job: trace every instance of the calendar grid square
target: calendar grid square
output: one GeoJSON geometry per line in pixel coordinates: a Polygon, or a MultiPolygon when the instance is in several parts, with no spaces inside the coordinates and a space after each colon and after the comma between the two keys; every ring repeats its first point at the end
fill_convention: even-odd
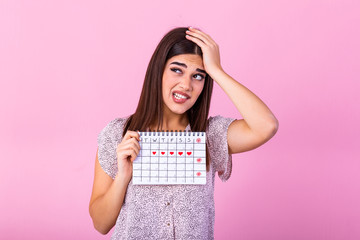
{"type": "Polygon", "coordinates": [[[133,164],[133,184],[138,185],[190,184],[206,184],[206,136],[205,132],[184,132],[140,132],[140,153],[134,161],[133,164]]]}

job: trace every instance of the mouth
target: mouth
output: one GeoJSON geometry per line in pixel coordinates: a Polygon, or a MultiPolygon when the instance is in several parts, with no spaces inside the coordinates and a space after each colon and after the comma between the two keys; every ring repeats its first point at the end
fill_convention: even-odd
{"type": "Polygon", "coordinates": [[[172,94],[173,100],[178,103],[183,103],[191,97],[185,93],[183,93],[179,91],[174,91],[172,94]]]}

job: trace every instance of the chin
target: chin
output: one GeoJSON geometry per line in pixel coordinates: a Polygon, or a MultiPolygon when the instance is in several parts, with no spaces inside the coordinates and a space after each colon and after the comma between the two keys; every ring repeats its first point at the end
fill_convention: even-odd
{"type": "Polygon", "coordinates": [[[181,115],[185,114],[187,111],[188,110],[171,110],[172,112],[176,114],[181,115]]]}
{"type": "Polygon", "coordinates": [[[191,102],[190,102],[183,104],[179,104],[172,102],[172,100],[166,103],[165,101],[165,104],[170,111],[174,114],[181,115],[185,114],[194,104],[191,102]]]}
{"type": "Polygon", "coordinates": [[[172,112],[179,115],[185,114],[191,107],[189,108],[183,108],[175,107],[170,109],[171,111],[172,112]]]}

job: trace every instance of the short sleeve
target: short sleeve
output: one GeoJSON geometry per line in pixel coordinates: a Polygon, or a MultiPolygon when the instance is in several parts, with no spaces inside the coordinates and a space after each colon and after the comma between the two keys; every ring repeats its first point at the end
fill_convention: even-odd
{"type": "Polygon", "coordinates": [[[123,127],[125,120],[118,118],[113,120],[109,123],[102,129],[98,135],[97,139],[98,147],[98,160],[102,168],[110,177],[114,179],[116,175],[117,171],[117,160],[116,149],[118,144],[122,138],[123,127]]]}
{"type": "Polygon", "coordinates": [[[208,140],[211,162],[213,167],[218,173],[219,178],[224,182],[228,180],[231,174],[232,166],[232,157],[228,150],[227,135],[227,131],[230,124],[237,119],[222,117],[224,116],[217,115],[217,116],[209,118],[208,134],[208,140]]]}

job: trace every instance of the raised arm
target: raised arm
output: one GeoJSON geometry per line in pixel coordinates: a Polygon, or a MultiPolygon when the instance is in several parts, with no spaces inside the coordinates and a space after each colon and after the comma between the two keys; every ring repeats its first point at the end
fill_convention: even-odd
{"type": "Polygon", "coordinates": [[[243,117],[245,119],[236,120],[229,125],[227,139],[230,153],[238,153],[248,151],[257,148],[266,142],[276,134],[279,125],[277,120],[268,107],[253,93],[243,85],[239,83],[224,72],[219,71],[218,73],[213,74],[212,78],[216,81],[229,97],[243,117]]]}
{"type": "Polygon", "coordinates": [[[215,41],[210,36],[199,30],[194,28],[190,28],[187,32],[187,38],[191,40],[201,47],[203,54],[203,62],[205,70],[217,84],[221,87],[231,100],[244,119],[237,120],[230,124],[228,131],[228,137],[229,153],[235,153],[244,152],[258,147],[268,141],[277,131],[279,125],[278,121],[269,108],[253,93],[243,85],[236,81],[223,70],[220,63],[220,57],[219,48],[215,41]]]}

